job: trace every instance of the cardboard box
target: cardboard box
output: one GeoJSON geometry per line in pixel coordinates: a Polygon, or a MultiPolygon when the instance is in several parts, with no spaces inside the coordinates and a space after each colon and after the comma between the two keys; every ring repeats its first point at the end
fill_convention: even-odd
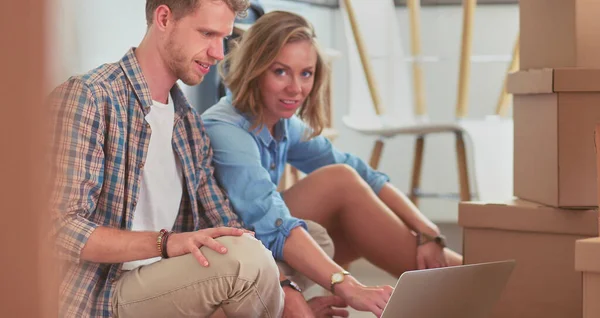
{"type": "Polygon", "coordinates": [[[600,18],[600,1],[594,0],[528,0],[519,2],[520,38],[520,70],[546,68],[575,67],[600,67],[600,18]]]}
{"type": "Polygon", "coordinates": [[[514,195],[523,199],[558,207],[573,208],[598,207],[596,168],[596,160],[594,144],[594,132],[596,125],[600,120],[600,69],[586,69],[564,68],[521,71],[509,74],[507,86],[508,91],[513,94],[514,146],[514,195]]]}
{"type": "Polygon", "coordinates": [[[583,273],[583,318],[595,318],[600,317],[600,237],[587,239],[576,241],[575,269],[583,273]]]}
{"type": "Polygon", "coordinates": [[[466,264],[470,264],[511,259],[516,260],[516,267],[498,303],[493,311],[492,317],[497,318],[530,317],[561,318],[582,317],[582,274],[575,270],[575,242],[580,239],[598,236],[597,210],[582,210],[568,211],[521,200],[515,200],[503,203],[464,202],[459,205],[459,223],[463,228],[463,251],[466,264]]]}

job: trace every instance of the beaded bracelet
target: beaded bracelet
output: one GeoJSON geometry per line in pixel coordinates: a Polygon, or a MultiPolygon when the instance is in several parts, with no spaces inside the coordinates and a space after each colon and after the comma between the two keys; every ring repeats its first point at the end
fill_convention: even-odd
{"type": "Polygon", "coordinates": [[[166,244],[166,238],[170,232],[165,229],[161,229],[157,238],[157,243],[156,241],[157,247],[157,249],[160,255],[162,256],[164,247],[166,244]]]}
{"type": "Polygon", "coordinates": [[[170,258],[169,257],[167,250],[167,243],[168,239],[173,232],[171,231],[169,231],[165,233],[162,239],[161,250],[161,254],[162,258],[166,259],[170,258]]]}

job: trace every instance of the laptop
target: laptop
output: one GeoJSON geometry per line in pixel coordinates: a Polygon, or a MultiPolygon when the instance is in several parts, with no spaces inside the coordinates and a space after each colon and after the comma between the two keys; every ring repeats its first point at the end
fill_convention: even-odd
{"type": "Polygon", "coordinates": [[[489,317],[494,306],[500,297],[515,266],[515,260],[492,262],[433,269],[411,271],[403,273],[397,281],[395,288],[381,317],[386,318],[480,318],[489,317]]]}

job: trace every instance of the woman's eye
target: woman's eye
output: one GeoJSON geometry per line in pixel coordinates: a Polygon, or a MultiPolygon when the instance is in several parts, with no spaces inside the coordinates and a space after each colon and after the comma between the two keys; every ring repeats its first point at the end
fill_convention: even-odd
{"type": "Polygon", "coordinates": [[[286,73],[284,69],[278,68],[279,69],[275,69],[274,72],[277,75],[285,75],[286,73]]]}
{"type": "Polygon", "coordinates": [[[310,71],[306,71],[302,73],[302,76],[305,77],[311,77],[313,74],[314,73],[310,71]]]}

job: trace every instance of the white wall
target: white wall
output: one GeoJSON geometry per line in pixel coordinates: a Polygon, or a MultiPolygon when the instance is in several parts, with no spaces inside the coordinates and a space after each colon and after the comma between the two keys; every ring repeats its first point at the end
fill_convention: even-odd
{"type": "MultiPolygon", "coordinates": [[[[98,1],[56,0],[55,11],[49,30],[56,30],[51,44],[52,62],[50,66],[55,72],[54,82],[58,83],[71,74],[84,72],[101,64],[119,60],[129,47],[138,45],[145,33],[144,0],[108,0],[98,1]]],[[[453,120],[456,100],[459,55],[462,20],[462,9],[457,6],[422,7],[422,42],[424,55],[437,57],[441,61],[424,64],[424,74],[427,106],[431,120],[453,120]]],[[[505,61],[486,63],[473,63],[471,69],[471,84],[469,98],[469,117],[481,117],[493,113],[514,41],[518,31],[518,7],[506,5],[488,5],[477,8],[473,38],[473,55],[501,55],[505,61]]],[[[429,192],[458,192],[453,136],[440,136],[427,139],[422,179],[423,190],[429,192]]],[[[315,26],[322,45],[345,51],[345,39],[343,33],[341,15],[339,10],[280,0],[262,0],[267,10],[280,9],[289,10],[305,15],[315,26]]],[[[352,152],[367,160],[374,140],[349,130],[342,125],[341,118],[348,110],[348,98],[345,93],[347,85],[347,62],[343,56],[334,64],[334,99],[335,125],[341,133],[335,143],[341,150],[352,152]]],[[[413,152],[413,140],[408,138],[397,138],[387,143],[380,168],[390,175],[394,184],[404,191],[408,189],[413,152]]],[[[457,216],[456,200],[424,199],[420,205],[424,213],[436,221],[455,221],[457,216]]],[[[397,14],[401,27],[404,51],[409,52],[408,22],[406,9],[398,7],[397,14]]]]}

